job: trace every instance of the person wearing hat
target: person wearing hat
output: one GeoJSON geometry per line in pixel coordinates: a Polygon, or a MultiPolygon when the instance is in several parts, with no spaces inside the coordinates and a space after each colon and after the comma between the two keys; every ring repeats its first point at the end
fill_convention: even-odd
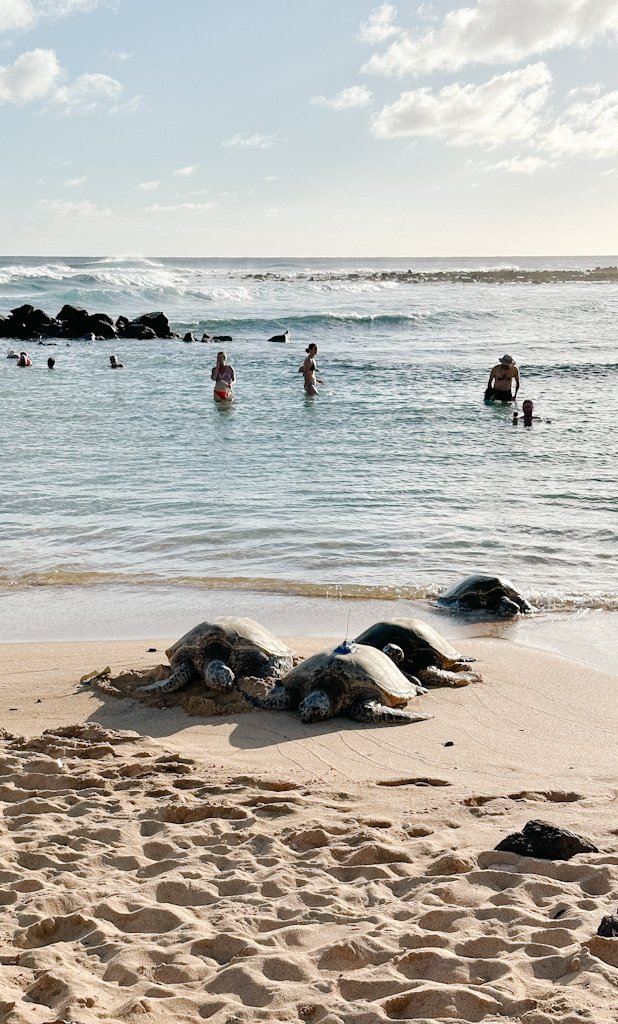
{"type": "Polygon", "coordinates": [[[485,396],[485,401],[494,401],[509,402],[515,400],[520,384],[519,372],[514,359],[511,355],[505,354],[491,370],[485,396]],[[515,381],[515,391],[512,390],[512,381],[515,381]]]}

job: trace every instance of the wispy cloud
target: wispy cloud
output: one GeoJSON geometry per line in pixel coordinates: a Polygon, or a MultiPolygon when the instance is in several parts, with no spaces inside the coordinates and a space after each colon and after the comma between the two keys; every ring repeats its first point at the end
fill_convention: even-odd
{"type": "Polygon", "coordinates": [[[103,54],[110,59],[115,61],[122,62],[127,61],[133,58],[135,52],[129,52],[118,50],[104,50],[103,54]]]}
{"type": "Polygon", "coordinates": [[[194,174],[198,168],[198,165],[190,165],[176,169],[173,173],[175,176],[186,177],[190,176],[194,174]]]}
{"type": "Polygon", "coordinates": [[[106,75],[95,73],[87,73],[81,75],[68,85],[59,87],[55,92],[52,98],[54,103],[62,107],[65,112],[91,112],[102,105],[116,102],[122,94],[123,88],[120,82],[106,75]]]}
{"type": "Polygon", "coordinates": [[[87,176],[82,176],[65,180],[63,183],[64,187],[71,188],[75,188],[80,186],[89,180],[87,176]]]}
{"type": "Polygon", "coordinates": [[[263,149],[270,148],[273,144],[275,136],[257,132],[252,134],[244,133],[239,133],[223,141],[222,145],[226,147],[237,147],[258,148],[263,149]]]}
{"type": "Polygon", "coordinates": [[[487,82],[479,85],[455,83],[435,92],[426,87],[402,93],[398,100],[382,109],[372,120],[372,131],[375,137],[385,139],[401,137],[431,137],[443,139],[450,145],[465,145],[480,144],[490,149],[508,142],[530,139],[537,133],[540,123],[539,116],[549,92],[551,75],[545,63],[537,63],[493,78],[487,82]]]}
{"type": "Polygon", "coordinates": [[[585,157],[589,159],[601,159],[616,155],[618,151],[618,91],[613,90],[588,101],[581,101],[574,103],[561,114],[539,140],[539,147],[550,155],[560,157],[585,157]]]}
{"type": "Polygon", "coordinates": [[[535,174],[539,171],[552,168],[556,166],[554,162],[535,156],[516,156],[490,165],[486,165],[483,169],[487,171],[503,171],[514,173],[529,175],[535,174]]]}
{"type": "Polygon", "coordinates": [[[136,189],[142,191],[153,191],[160,187],[160,181],[156,180],[157,181],[146,181],[139,183],[135,186],[136,189]]]}
{"type": "Polygon", "coordinates": [[[217,204],[213,202],[203,203],[182,202],[177,204],[154,204],[146,208],[145,212],[154,213],[166,213],[184,211],[203,212],[213,208],[217,204]]]}
{"type": "Polygon", "coordinates": [[[394,20],[397,14],[397,9],[393,4],[386,2],[370,14],[367,22],[360,23],[359,36],[360,41],[374,44],[382,42],[394,35],[398,35],[403,31],[394,24],[394,20]]]}
{"type": "Polygon", "coordinates": [[[57,19],[77,13],[88,13],[99,7],[109,4],[110,0],[0,0],[0,32],[34,28],[38,21],[44,18],[57,19]]]}
{"type": "Polygon", "coordinates": [[[84,221],[99,223],[113,219],[114,215],[110,209],[102,208],[95,203],[88,200],[79,201],[57,200],[41,199],[38,204],[38,208],[42,213],[51,215],[55,218],[84,221]]]}
{"type": "Polygon", "coordinates": [[[358,109],[367,107],[372,101],[373,95],[367,87],[358,85],[343,89],[333,97],[329,99],[321,95],[317,95],[311,98],[310,104],[331,108],[337,110],[358,109]]]}
{"type": "Polygon", "coordinates": [[[503,0],[477,0],[476,5],[463,7],[448,12],[438,27],[419,35],[404,33],[391,44],[384,53],[373,55],[362,70],[388,76],[413,76],[439,69],[454,71],[471,64],[511,64],[539,54],[571,47],[583,48],[598,40],[618,36],[618,4],[613,0],[503,0]]]}

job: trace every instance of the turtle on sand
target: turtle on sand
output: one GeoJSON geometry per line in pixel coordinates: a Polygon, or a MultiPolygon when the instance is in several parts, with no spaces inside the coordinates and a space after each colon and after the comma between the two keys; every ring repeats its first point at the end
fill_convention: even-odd
{"type": "Polygon", "coordinates": [[[417,695],[417,687],[403,675],[391,659],[381,651],[369,646],[345,641],[336,648],[321,652],[303,661],[271,689],[265,697],[252,701],[259,708],[277,710],[297,710],[303,723],[312,723],[343,714],[359,722],[374,723],[404,723],[424,721],[433,715],[413,713],[403,709],[409,699],[417,695]]]}
{"type": "Polygon", "coordinates": [[[404,675],[433,686],[455,686],[464,685],[479,678],[477,674],[468,672],[471,659],[464,657],[434,629],[420,619],[412,618],[402,618],[381,621],[373,625],[356,637],[355,643],[369,645],[383,651],[394,660],[404,675]]]}
{"type": "Polygon", "coordinates": [[[202,679],[210,689],[218,691],[230,691],[237,677],[251,676],[262,678],[280,678],[293,668],[293,655],[283,643],[268,630],[250,618],[223,617],[210,622],[202,622],[188,632],[166,651],[172,671],[169,677],[140,688],[143,693],[159,694],[172,692],[202,679]]]}
{"type": "Polygon", "coordinates": [[[438,601],[443,604],[456,606],[466,610],[483,610],[505,617],[511,617],[534,610],[532,605],[515,588],[509,579],[483,574],[475,574],[465,579],[439,596],[438,601]]]}

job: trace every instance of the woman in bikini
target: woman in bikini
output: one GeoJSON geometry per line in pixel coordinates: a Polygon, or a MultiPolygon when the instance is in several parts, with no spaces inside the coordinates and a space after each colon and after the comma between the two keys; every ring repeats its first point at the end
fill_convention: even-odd
{"type": "Polygon", "coordinates": [[[311,343],[306,349],[307,356],[299,368],[298,372],[303,374],[305,391],[308,396],[314,396],[318,394],[316,383],[324,384],[324,381],[316,377],[316,373],[319,372],[314,358],[317,356],[318,348],[315,343],[311,343]]]}
{"type": "Polygon", "coordinates": [[[235,373],[234,368],[226,363],[226,353],[222,351],[217,353],[217,359],[216,366],[212,368],[211,375],[211,379],[215,382],[214,391],[214,395],[215,401],[224,402],[233,400],[234,394],[232,385],[235,381],[235,373]]]}

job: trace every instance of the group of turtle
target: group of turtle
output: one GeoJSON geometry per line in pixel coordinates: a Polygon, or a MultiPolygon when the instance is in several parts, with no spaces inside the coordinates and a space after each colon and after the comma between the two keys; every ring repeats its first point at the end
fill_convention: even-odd
{"type": "MultiPolygon", "coordinates": [[[[267,629],[249,618],[226,617],[196,625],[165,652],[170,662],[170,676],[141,688],[143,693],[154,695],[166,694],[200,681],[212,693],[224,693],[236,688],[256,706],[268,710],[295,710],[304,723],[318,722],[342,714],[363,723],[406,723],[426,720],[434,716],[404,709],[410,699],[426,692],[426,686],[459,686],[481,678],[470,670],[470,662],[429,625],[415,618],[385,620],[374,624],[351,641],[347,640],[297,663],[292,651],[267,629]],[[271,683],[263,696],[256,697],[248,692],[247,681],[257,678],[271,683]]],[[[466,608],[489,610],[499,614],[517,614],[532,608],[507,580],[475,575],[442,596],[442,602],[466,608]]]]}

